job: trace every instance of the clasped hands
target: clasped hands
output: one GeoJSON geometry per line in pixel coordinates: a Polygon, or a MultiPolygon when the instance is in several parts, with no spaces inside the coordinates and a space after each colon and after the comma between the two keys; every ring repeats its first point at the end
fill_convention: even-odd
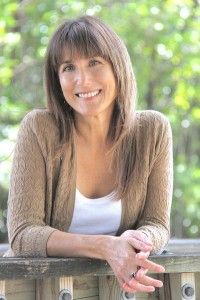
{"type": "Polygon", "coordinates": [[[152,244],[142,232],[135,230],[126,230],[122,235],[118,237],[114,237],[111,242],[109,253],[109,257],[106,259],[110,265],[114,273],[118,280],[120,285],[123,290],[130,293],[141,292],[154,292],[156,287],[162,287],[163,285],[162,281],[152,278],[147,275],[148,270],[155,271],[153,272],[161,273],[165,271],[164,267],[153,262],[148,259],[150,253],[152,249],[152,244]]]}

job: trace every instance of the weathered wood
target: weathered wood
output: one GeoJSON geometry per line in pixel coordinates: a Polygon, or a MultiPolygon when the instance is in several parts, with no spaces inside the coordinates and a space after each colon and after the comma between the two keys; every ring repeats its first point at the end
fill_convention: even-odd
{"type": "MultiPolygon", "coordinates": [[[[142,293],[138,293],[132,296],[121,291],[110,267],[105,261],[83,258],[0,258],[0,291],[6,298],[6,300],[59,300],[59,294],[60,290],[67,289],[71,292],[73,300],[134,300],[183,300],[181,286],[188,283],[195,287],[195,295],[187,299],[200,300],[200,240],[171,240],[167,249],[169,251],[157,256],[150,256],[150,260],[165,266],[166,274],[157,275],[153,274],[150,276],[159,276],[159,279],[164,279],[164,287],[151,294],[142,293]],[[72,282],[72,275],[73,277],[73,285],[72,282]]],[[[68,299],[66,297],[60,300],[68,299]]]]}
{"type": "MultiPolygon", "coordinates": [[[[169,289],[170,287],[169,294],[169,298],[170,296],[169,300],[179,300],[179,299],[181,300],[181,281],[180,274],[170,274],[168,275],[169,277],[169,289]]],[[[166,296],[165,294],[165,299],[169,299],[166,296]]],[[[165,280],[164,283],[165,285],[165,280]]]]}
{"type": "Polygon", "coordinates": [[[179,253],[183,254],[192,253],[199,253],[200,251],[200,239],[171,239],[168,244],[166,248],[166,250],[167,250],[174,253],[178,254],[179,253]]]}
{"type": "Polygon", "coordinates": [[[91,299],[88,297],[91,297],[97,300],[99,300],[99,294],[98,277],[96,276],[77,276],[73,277],[73,283],[74,299],[91,299]]]}
{"type": "Polygon", "coordinates": [[[200,272],[198,273],[196,273],[195,276],[195,280],[196,294],[196,299],[199,300],[200,300],[200,272]]]}
{"type": "Polygon", "coordinates": [[[196,300],[195,282],[195,278],[194,273],[182,273],[181,276],[181,299],[184,300],[196,300]]]}
{"type": "MultiPolygon", "coordinates": [[[[44,279],[36,280],[36,289],[35,287],[36,293],[36,300],[53,300],[58,299],[59,291],[59,278],[48,278],[44,279]]],[[[29,300],[29,298],[26,299],[29,300]]]]}
{"type": "Polygon", "coordinates": [[[122,291],[118,283],[117,279],[113,276],[100,276],[99,279],[99,300],[147,300],[156,300],[157,298],[156,293],[146,294],[148,293],[138,293],[132,294],[134,293],[128,293],[124,291],[122,291]]]}
{"type": "Polygon", "coordinates": [[[61,277],[59,281],[59,285],[60,289],[59,294],[59,300],[63,300],[68,299],[66,300],[71,300],[75,299],[73,297],[73,277],[69,276],[71,277],[61,277]]]}
{"type": "MultiPolygon", "coordinates": [[[[99,300],[103,300],[107,299],[112,300],[119,300],[123,299],[124,300],[121,296],[121,290],[118,283],[116,278],[113,276],[100,276],[99,279],[99,300]]],[[[132,300],[131,297],[130,299],[132,300]]]]}
{"type": "Polygon", "coordinates": [[[32,279],[39,279],[51,277],[72,276],[84,275],[87,276],[93,275],[94,276],[98,275],[113,274],[107,262],[98,260],[82,258],[0,258],[0,279],[15,279],[19,278],[32,279]]]}
{"type": "Polygon", "coordinates": [[[6,300],[35,300],[35,280],[25,280],[21,279],[23,280],[16,280],[10,281],[12,280],[7,280],[5,283],[5,294],[6,300]]]}
{"type": "Polygon", "coordinates": [[[173,273],[192,272],[199,272],[200,268],[200,253],[196,254],[192,254],[183,255],[179,254],[171,255],[165,255],[167,256],[161,255],[156,257],[154,256],[150,256],[149,259],[155,262],[164,266],[166,270],[166,273],[173,273]]]}
{"type": "MultiPolygon", "coordinates": [[[[33,258],[29,259],[21,258],[0,258],[0,279],[18,279],[22,278],[31,279],[39,279],[51,277],[72,276],[84,275],[87,276],[94,275],[92,276],[113,275],[113,273],[108,264],[104,261],[92,259],[82,258],[33,258]]],[[[166,267],[166,273],[174,273],[181,272],[179,273],[190,272],[199,272],[200,268],[200,252],[199,254],[175,255],[169,255],[151,256],[150,259],[151,260],[162,265],[166,267]]]]}
{"type": "Polygon", "coordinates": [[[5,281],[0,281],[0,300],[6,300],[5,295],[5,281]]]}

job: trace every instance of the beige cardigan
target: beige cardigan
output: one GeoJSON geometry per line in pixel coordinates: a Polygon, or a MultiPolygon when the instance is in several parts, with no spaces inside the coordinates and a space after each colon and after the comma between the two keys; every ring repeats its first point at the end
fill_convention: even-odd
{"type": "MultiPolygon", "coordinates": [[[[15,149],[11,178],[8,203],[8,227],[9,241],[11,248],[5,256],[26,256],[43,257],[47,256],[46,249],[47,241],[52,232],[56,230],[67,231],[70,225],[72,218],[75,198],[76,172],[74,142],[68,143],[64,156],[54,159],[59,139],[59,132],[52,114],[45,109],[36,109],[26,115],[21,124],[15,149]]],[[[160,113],[153,111],[136,112],[136,154],[135,175],[130,193],[126,199],[122,199],[122,216],[118,235],[128,229],[139,229],[152,239],[155,251],[162,249],[168,241],[169,235],[169,224],[172,193],[172,141],[171,130],[168,120],[160,113]]]]}

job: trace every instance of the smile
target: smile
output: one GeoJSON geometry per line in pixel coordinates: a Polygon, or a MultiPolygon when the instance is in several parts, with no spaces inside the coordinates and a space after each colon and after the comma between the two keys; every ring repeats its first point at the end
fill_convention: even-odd
{"type": "Polygon", "coordinates": [[[81,98],[88,98],[96,96],[99,94],[100,94],[101,90],[98,90],[94,91],[86,93],[78,93],[75,95],[81,98]]]}

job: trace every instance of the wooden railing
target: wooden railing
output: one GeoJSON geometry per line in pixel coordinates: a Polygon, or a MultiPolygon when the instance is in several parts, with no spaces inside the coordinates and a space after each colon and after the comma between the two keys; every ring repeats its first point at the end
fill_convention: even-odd
{"type": "MultiPolygon", "coordinates": [[[[158,276],[164,281],[164,287],[156,290],[153,294],[138,293],[134,295],[121,291],[117,282],[108,264],[104,261],[81,258],[15,258],[0,258],[0,300],[70,300],[74,299],[93,300],[143,300],[147,299],[156,300],[181,300],[185,299],[190,300],[200,300],[200,240],[171,240],[166,251],[162,254],[158,256],[151,256],[150,259],[155,262],[163,265],[166,269],[166,273],[158,276]]],[[[158,277],[157,274],[152,274],[153,277],[158,277]]],[[[3,249],[4,252],[6,248],[5,244],[3,249]]]]}

